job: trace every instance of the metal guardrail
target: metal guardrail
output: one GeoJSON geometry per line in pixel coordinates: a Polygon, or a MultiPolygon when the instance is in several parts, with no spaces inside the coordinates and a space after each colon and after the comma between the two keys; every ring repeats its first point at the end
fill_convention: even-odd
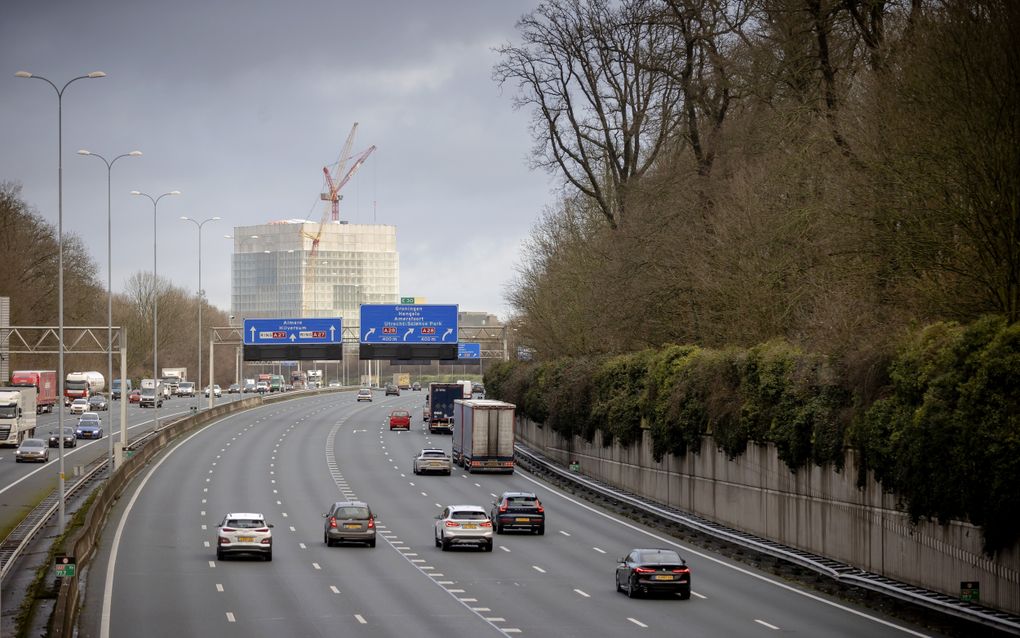
{"type": "Polygon", "coordinates": [[[1020,635],[1020,616],[957,599],[940,592],[914,586],[822,556],[787,546],[768,539],[734,529],[675,508],[661,505],[620,489],[562,468],[538,453],[517,442],[515,448],[518,460],[525,459],[524,465],[530,464],[561,479],[579,486],[602,497],[628,506],[652,516],[672,522],[735,545],[798,565],[841,582],[889,596],[1002,631],[1020,635]]]}
{"type": "MultiPolygon", "coordinates": [[[[32,540],[55,513],[59,507],[59,488],[56,488],[25,516],[0,545],[0,584],[5,579],[13,566],[32,540]]],[[[108,461],[107,457],[102,457],[92,463],[78,479],[69,486],[65,487],[65,498],[72,496],[91,481],[106,468],[108,461]]]]}

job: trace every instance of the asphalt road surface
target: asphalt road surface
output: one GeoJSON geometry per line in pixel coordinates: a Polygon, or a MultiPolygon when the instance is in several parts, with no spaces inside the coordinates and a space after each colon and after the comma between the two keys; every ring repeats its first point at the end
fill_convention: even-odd
{"type": "Polygon", "coordinates": [[[421,427],[422,393],[405,391],[399,398],[376,393],[374,402],[357,404],[352,392],[296,399],[228,416],[176,443],[140,474],[112,512],[102,546],[88,572],[80,636],[309,636],[437,637],[486,636],[612,637],[625,636],[771,636],[776,635],[870,637],[925,635],[921,630],[782,581],[748,567],[682,544],[653,531],[563,494],[520,471],[513,475],[468,474],[456,468],[452,476],[414,476],[411,459],[421,447],[450,447],[450,436],[428,435],[421,427]],[[496,495],[507,489],[536,491],[547,509],[546,535],[497,534],[492,553],[466,548],[443,552],[433,543],[433,517],[447,504],[478,504],[488,509],[496,495]],[[674,547],[692,568],[693,596],[685,602],[673,596],[631,599],[614,590],[616,560],[635,547],[674,547]],[[272,563],[257,558],[216,561],[215,527],[227,511],[261,511],[273,525],[274,555],[272,563]],[[328,548],[323,541],[323,514],[332,502],[351,498],[368,501],[380,520],[377,548],[353,545],[328,548]],[[385,419],[392,408],[412,408],[412,431],[390,433],[385,419]]]}

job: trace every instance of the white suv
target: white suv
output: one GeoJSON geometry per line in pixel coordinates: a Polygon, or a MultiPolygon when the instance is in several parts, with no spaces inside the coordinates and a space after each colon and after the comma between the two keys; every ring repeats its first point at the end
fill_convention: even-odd
{"type": "Polygon", "coordinates": [[[479,546],[483,551],[491,552],[493,543],[493,526],[486,511],[479,506],[467,505],[453,505],[447,507],[436,517],[434,535],[435,545],[445,551],[453,545],[468,544],[479,546]]]}
{"type": "Polygon", "coordinates": [[[216,555],[218,560],[224,560],[227,555],[249,553],[260,554],[268,561],[272,561],[272,538],[271,529],[273,525],[266,522],[265,517],[260,513],[227,513],[219,526],[217,532],[217,548],[216,555]]]}

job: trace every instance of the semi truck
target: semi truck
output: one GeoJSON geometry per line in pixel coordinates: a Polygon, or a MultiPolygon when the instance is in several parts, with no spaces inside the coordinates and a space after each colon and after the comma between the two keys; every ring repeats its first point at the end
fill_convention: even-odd
{"type": "Polygon", "coordinates": [[[56,371],[50,370],[29,370],[25,371],[13,371],[11,377],[11,387],[34,387],[36,391],[36,405],[37,415],[46,412],[51,413],[56,405],[58,388],[56,371]]]}
{"type": "Polygon", "coordinates": [[[162,368],[162,377],[165,379],[171,377],[176,377],[180,381],[187,381],[187,368],[182,367],[180,368],[162,368]]]}
{"type": "Polygon", "coordinates": [[[462,398],[462,387],[455,383],[431,383],[429,387],[428,400],[425,407],[428,425],[430,433],[452,433],[454,428],[454,401],[462,398]]]}
{"type": "Polygon", "coordinates": [[[101,392],[105,387],[105,378],[103,374],[97,371],[89,371],[87,372],[72,372],[67,375],[65,380],[64,393],[66,398],[72,401],[78,398],[88,398],[93,394],[101,392]]]}
{"type": "Polygon", "coordinates": [[[0,445],[11,446],[18,446],[24,439],[34,436],[36,425],[36,391],[33,387],[25,386],[0,388],[0,445]]]}
{"type": "Polygon", "coordinates": [[[394,373],[392,383],[402,390],[409,390],[411,386],[410,373],[394,373]]]}
{"type": "Polygon", "coordinates": [[[454,419],[455,423],[452,445],[452,461],[463,467],[470,473],[478,471],[488,471],[510,473],[514,472],[515,405],[495,400],[471,400],[457,399],[455,403],[454,419]]]}

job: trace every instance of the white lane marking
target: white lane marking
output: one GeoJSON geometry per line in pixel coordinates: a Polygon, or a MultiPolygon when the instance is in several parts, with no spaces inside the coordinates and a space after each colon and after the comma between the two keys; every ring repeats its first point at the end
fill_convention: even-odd
{"type": "Polygon", "coordinates": [[[208,548],[211,546],[209,541],[204,541],[204,547],[208,548]]]}
{"type": "Polygon", "coordinates": [[[473,484],[477,487],[481,487],[481,485],[477,482],[473,484]]]}
{"type": "Polygon", "coordinates": [[[708,598],[706,596],[694,591],[691,591],[692,595],[700,599],[704,599],[708,598]]]}
{"type": "Polygon", "coordinates": [[[209,559],[208,564],[210,568],[215,568],[216,566],[215,561],[209,559]]]}
{"type": "Polygon", "coordinates": [[[446,590],[450,593],[465,593],[465,589],[454,588],[450,588],[446,590]]]}
{"type": "Polygon", "coordinates": [[[296,530],[297,529],[293,526],[289,526],[289,530],[292,532],[295,532],[296,530]]]}
{"type": "Polygon", "coordinates": [[[305,543],[299,543],[300,550],[301,549],[307,549],[305,543]]]}
{"type": "Polygon", "coordinates": [[[758,623],[764,626],[773,630],[779,630],[779,627],[776,626],[762,620],[758,619],[754,619],[754,622],[758,623]]]}
{"type": "Polygon", "coordinates": [[[601,549],[597,547],[592,547],[592,549],[602,554],[606,554],[606,551],[601,549]]]}
{"type": "MultiPolygon", "coordinates": [[[[713,556],[700,552],[621,520],[570,497],[564,493],[521,473],[520,477],[574,504],[595,514],[632,530],[639,532],[656,540],[681,549],[688,553],[716,563],[737,572],[786,590],[790,592],[869,620],[913,636],[921,638],[927,638],[927,635],[826,599],[735,565],[729,563],[713,556]]],[[[604,553],[604,551],[592,548],[604,553]]]]}
{"type": "Polygon", "coordinates": [[[411,486],[415,486],[415,483],[413,482],[409,482],[410,487],[411,486]]]}
{"type": "Polygon", "coordinates": [[[501,617],[486,617],[485,620],[492,622],[506,622],[505,618],[501,617]]]}
{"type": "Polygon", "coordinates": [[[283,512],[281,513],[282,517],[288,517],[288,514],[285,512],[283,512]]]}
{"type": "Polygon", "coordinates": [[[317,570],[321,570],[321,566],[318,563],[314,562],[312,564],[313,568],[317,570]]]}
{"type": "Polygon", "coordinates": [[[443,506],[439,503],[435,503],[435,506],[440,508],[443,506]]]}
{"type": "Polygon", "coordinates": [[[340,594],[340,590],[335,586],[330,586],[330,590],[335,594],[340,594]]]}
{"type": "Polygon", "coordinates": [[[486,607],[471,607],[472,611],[481,612],[490,612],[491,610],[490,608],[486,607]]]}
{"type": "Polygon", "coordinates": [[[276,503],[278,505],[282,505],[282,502],[279,500],[277,500],[276,503]]]}
{"type": "Polygon", "coordinates": [[[568,537],[571,535],[570,533],[563,530],[560,530],[559,533],[565,536],[569,536],[568,537]]]}
{"type": "Polygon", "coordinates": [[[421,494],[423,496],[427,496],[428,494],[426,492],[422,491],[421,494]]]}
{"type": "Polygon", "coordinates": [[[518,628],[504,628],[501,630],[505,633],[521,633],[521,630],[518,628]]]}
{"type": "Polygon", "coordinates": [[[442,581],[437,581],[436,580],[437,584],[444,585],[450,585],[454,584],[454,581],[448,580],[440,580],[442,581]]]}
{"type": "Polygon", "coordinates": [[[504,546],[500,545],[502,546],[499,546],[501,550],[509,553],[511,551],[508,547],[504,546]]]}
{"type": "Polygon", "coordinates": [[[234,614],[230,612],[226,612],[226,617],[228,622],[232,623],[236,622],[234,614]]]}
{"type": "Polygon", "coordinates": [[[633,623],[640,627],[645,628],[647,628],[647,625],[634,618],[630,617],[627,617],[627,621],[628,620],[633,623]]]}
{"type": "Polygon", "coordinates": [[[586,598],[590,598],[590,595],[583,591],[575,588],[573,591],[586,598]]]}
{"type": "Polygon", "coordinates": [[[206,511],[205,510],[201,510],[203,511],[200,511],[200,516],[204,516],[203,517],[206,515],[206,511]]]}
{"type": "Polygon", "coordinates": [[[361,624],[367,624],[367,621],[359,614],[355,614],[354,616],[357,621],[361,624]]]}
{"type": "Polygon", "coordinates": [[[546,573],[546,570],[538,566],[534,565],[532,565],[533,569],[541,573],[546,573]]]}
{"type": "Polygon", "coordinates": [[[490,493],[490,496],[493,498],[498,498],[496,494],[492,493],[490,493]]]}
{"type": "Polygon", "coordinates": [[[224,588],[222,584],[217,583],[216,586],[216,588],[218,592],[224,592],[224,588]]]}
{"type": "Polygon", "coordinates": [[[458,598],[459,601],[464,602],[478,602],[476,598],[458,598]]]}

